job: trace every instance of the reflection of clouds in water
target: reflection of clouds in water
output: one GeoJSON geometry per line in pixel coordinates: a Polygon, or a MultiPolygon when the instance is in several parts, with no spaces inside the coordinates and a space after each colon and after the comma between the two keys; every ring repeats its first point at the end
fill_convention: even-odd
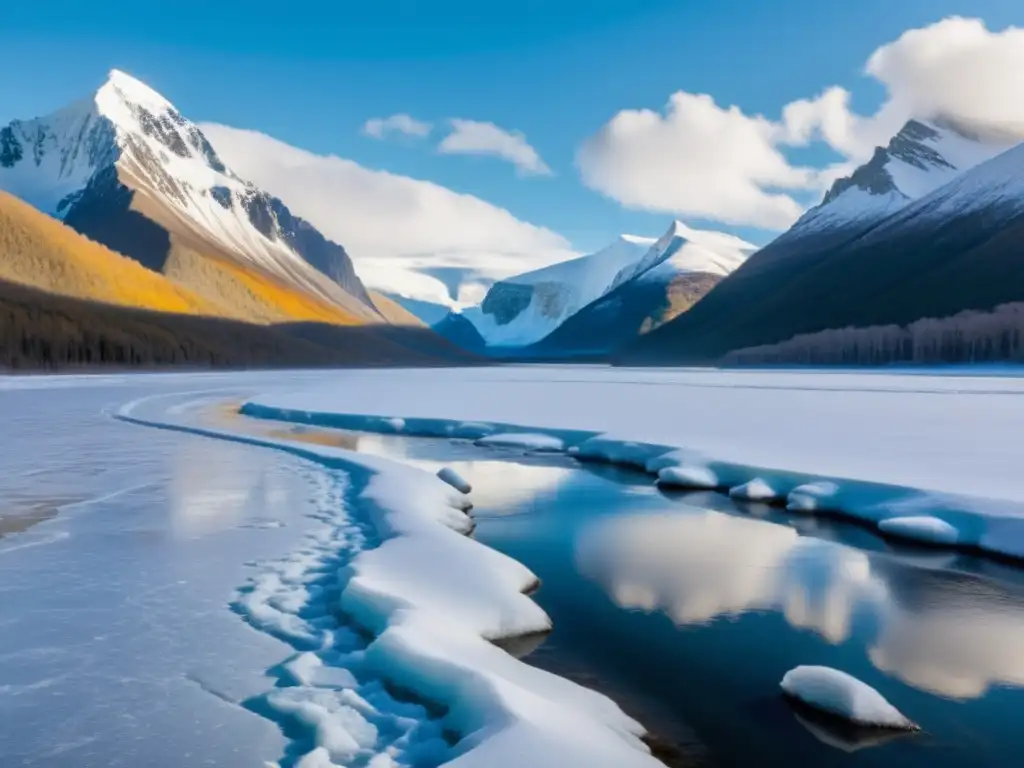
{"type": "Polygon", "coordinates": [[[778,609],[794,627],[813,630],[834,644],[847,639],[852,611],[862,601],[885,601],[884,587],[872,574],[866,554],[815,539],[801,538],[793,528],[748,518],[707,511],[696,513],[625,517],[602,521],[582,534],[577,544],[577,561],[582,572],[606,585],[613,599],[622,607],[664,611],[676,624],[701,624],[720,616],[767,609],[778,609]]]}
{"type": "Polygon", "coordinates": [[[435,473],[443,467],[451,467],[472,485],[473,489],[469,497],[477,508],[497,508],[517,505],[556,488],[573,477],[573,470],[569,468],[517,463],[512,461],[494,460],[440,462],[418,459],[403,459],[404,463],[435,473]]]}
{"type": "MultiPolygon", "coordinates": [[[[930,577],[936,589],[935,600],[894,601],[884,616],[879,636],[870,651],[870,658],[876,666],[915,687],[944,696],[963,699],[980,697],[993,685],[1024,686],[1024,602],[999,590],[990,581],[934,572],[930,577]],[[955,582],[956,589],[941,582],[955,582]]],[[[927,577],[917,572],[918,579],[927,577]]]]}
{"type": "Polygon", "coordinates": [[[171,521],[175,533],[183,537],[200,536],[239,526],[252,513],[264,518],[285,513],[289,494],[282,475],[274,469],[279,460],[274,452],[250,449],[214,441],[196,440],[183,444],[176,454],[171,469],[172,478],[169,486],[171,521]]]}
{"type": "Polygon", "coordinates": [[[879,669],[918,689],[954,698],[980,698],[993,685],[1024,686],[1024,599],[986,579],[940,569],[945,560],[933,560],[924,554],[872,562],[864,552],[843,545],[799,535],[788,526],[710,511],[690,513],[605,518],[584,531],[577,541],[576,559],[581,572],[602,584],[619,607],[663,612],[679,625],[702,624],[719,617],[760,610],[778,610],[793,628],[812,630],[834,645],[849,639],[854,612],[872,616],[878,635],[868,641],[870,661],[879,669]]]}

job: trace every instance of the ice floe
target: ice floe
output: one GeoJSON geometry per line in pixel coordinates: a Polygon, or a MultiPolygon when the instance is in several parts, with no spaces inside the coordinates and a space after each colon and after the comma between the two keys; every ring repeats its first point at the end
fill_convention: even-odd
{"type": "Polygon", "coordinates": [[[657,482],[658,486],[688,489],[699,489],[714,490],[720,485],[717,476],[710,468],[696,465],[688,466],[668,466],[659,470],[657,474],[657,482]]]}
{"type": "Polygon", "coordinates": [[[783,496],[765,480],[759,477],[757,477],[739,485],[733,486],[729,491],[729,496],[735,499],[748,501],[771,502],[779,500],[783,496]]]}
{"type": "Polygon", "coordinates": [[[921,515],[906,517],[895,517],[882,520],[878,524],[880,530],[884,533],[919,542],[934,544],[951,545],[956,544],[959,538],[959,533],[957,529],[945,521],[931,516],[921,515]]]}
{"type": "Polygon", "coordinates": [[[815,709],[820,710],[858,725],[901,730],[916,730],[917,726],[892,705],[874,688],[842,671],[822,666],[799,666],[786,673],[781,682],[781,689],[788,695],[815,709]]]}
{"type": "Polygon", "coordinates": [[[786,502],[787,510],[794,512],[814,512],[828,509],[830,500],[838,493],[839,487],[836,483],[829,481],[818,481],[797,486],[788,494],[786,502]]]}

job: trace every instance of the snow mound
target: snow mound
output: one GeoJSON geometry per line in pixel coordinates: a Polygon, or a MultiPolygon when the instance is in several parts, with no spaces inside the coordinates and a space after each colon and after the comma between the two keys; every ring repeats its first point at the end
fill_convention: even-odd
{"type": "Polygon", "coordinates": [[[381,422],[385,429],[394,432],[401,432],[405,429],[406,425],[405,419],[398,417],[381,418],[381,422]]]}
{"type": "Polygon", "coordinates": [[[934,544],[953,545],[959,541],[959,532],[957,528],[945,521],[935,517],[924,515],[919,516],[897,517],[881,520],[878,524],[879,529],[884,533],[916,541],[934,544]]]}
{"type": "Polygon", "coordinates": [[[733,499],[749,501],[770,502],[777,501],[783,496],[771,486],[768,482],[761,478],[755,478],[747,482],[730,488],[729,495],[733,499]]]}
{"type": "Polygon", "coordinates": [[[450,467],[444,467],[437,472],[437,477],[463,494],[469,494],[472,490],[472,485],[454,470],[450,467]]]}
{"type": "Polygon", "coordinates": [[[564,441],[554,436],[540,433],[500,433],[479,438],[475,441],[475,445],[490,447],[517,448],[533,451],[546,452],[558,452],[564,450],[564,441]]]}
{"type": "Polygon", "coordinates": [[[596,461],[637,468],[642,470],[646,469],[647,462],[668,450],[667,447],[657,446],[625,439],[609,434],[601,434],[589,438],[580,444],[577,456],[582,460],[596,461]]]}
{"type": "Polygon", "coordinates": [[[717,488],[719,484],[717,475],[709,468],[697,465],[689,466],[669,466],[662,469],[658,472],[657,485],[665,487],[712,490],[717,488]]]}
{"type": "Polygon", "coordinates": [[[864,726],[905,730],[917,730],[917,726],[894,707],[875,689],[846,673],[836,669],[820,666],[799,666],[785,674],[781,682],[781,689],[788,695],[811,707],[864,726]]]}
{"type": "Polygon", "coordinates": [[[359,684],[352,672],[345,668],[325,665],[319,656],[311,652],[306,652],[298,655],[284,665],[284,670],[298,686],[314,687],[357,688],[359,684]]]}
{"type": "Polygon", "coordinates": [[[830,481],[820,481],[800,485],[793,489],[787,497],[787,510],[795,512],[813,512],[822,510],[826,502],[837,494],[840,486],[830,481]]]}

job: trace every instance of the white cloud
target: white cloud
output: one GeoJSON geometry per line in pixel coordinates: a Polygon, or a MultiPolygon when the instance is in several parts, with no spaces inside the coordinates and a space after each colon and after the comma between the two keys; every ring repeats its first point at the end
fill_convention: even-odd
{"type": "Polygon", "coordinates": [[[803,211],[802,201],[871,156],[874,146],[885,144],[909,118],[955,118],[977,129],[1024,138],[1024,29],[1013,27],[997,32],[989,31],[982,20],[951,17],[926,27],[910,30],[870,55],[863,73],[884,85],[887,98],[873,115],[858,115],[850,109],[850,91],[838,86],[827,87],[818,96],[782,105],[778,121],[745,113],[737,106],[721,107],[709,96],[680,91],[672,95],[664,112],[629,109],[620,112],[581,145],[576,158],[584,183],[629,207],[777,229],[786,227],[803,211]],[[845,160],[822,169],[793,166],[783,155],[784,147],[821,141],[840,153],[845,160]]]}
{"type": "Polygon", "coordinates": [[[396,132],[415,137],[425,137],[432,131],[432,124],[416,120],[407,114],[402,113],[383,118],[371,118],[364,123],[362,130],[365,135],[378,139],[384,139],[388,133],[396,132]]]}
{"type": "Polygon", "coordinates": [[[584,183],[631,207],[710,218],[733,224],[749,224],[769,228],[784,228],[800,214],[802,207],[787,194],[768,191],[772,188],[805,188],[810,185],[811,171],[791,167],[778,148],[777,126],[761,116],[749,117],[736,107],[720,108],[710,96],[679,92],[672,94],[664,114],[648,110],[622,110],[581,147],[577,159],[584,183]]]}
{"type": "Polygon", "coordinates": [[[313,154],[260,133],[207,123],[202,129],[227,165],[240,175],[282,199],[294,213],[311,222],[328,237],[342,244],[354,260],[359,275],[369,286],[414,298],[454,306],[460,303],[450,293],[467,302],[481,284],[576,256],[567,240],[551,230],[519,220],[508,211],[471,195],[458,193],[434,183],[370,169],[343,158],[313,154]],[[444,267],[461,273],[461,283],[452,291],[440,280],[425,271],[444,267]]]}
{"type": "Polygon", "coordinates": [[[438,149],[441,153],[454,154],[490,155],[501,158],[513,164],[521,174],[532,175],[552,175],[552,171],[543,161],[537,152],[527,141],[524,135],[517,131],[507,131],[492,123],[454,118],[449,121],[453,130],[439,143],[438,149]]]}

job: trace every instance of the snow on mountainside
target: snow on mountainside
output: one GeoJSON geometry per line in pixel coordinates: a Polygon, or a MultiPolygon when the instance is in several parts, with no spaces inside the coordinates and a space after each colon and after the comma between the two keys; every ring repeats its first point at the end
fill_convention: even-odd
{"type": "Polygon", "coordinates": [[[243,180],[225,167],[201,131],[159,94],[126,74],[115,70],[93,96],[43,118],[13,122],[0,130],[0,187],[95,238],[157,270],[163,268],[170,245],[163,244],[164,254],[154,254],[161,242],[179,238],[192,251],[201,251],[255,271],[319,301],[338,306],[363,319],[380,319],[343,248],[327,239],[305,221],[292,215],[282,202],[243,180]]]}
{"type": "Polygon", "coordinates": [[[923,121],[910,119],[885,147],[878,147],[870,161],[859,167],[849,176],[836,181],[818,206],[808,211],[781,239],[839,227],[857,225],[868,226],[898,211],[909,203],[930,193],[963,172],[995,156],[1020,140],[1002,135],[984,136],[964,125],[947,120],[923,121]]]}
{"type": "Polygon", "coordinates": [[[676,220],[662,237],[657,239],[623,235],[609,247],[596,253],[502,281],[493,286],[480,306],[464,312],[463,316],[471,322],[490,347],[522,347],[541,341],[582,310],[634,280],[667,284],[682,274],[703,274],[721,277],[731,273],[756,247],[740,239],[723,233],[693,229],[676,220]]]}
{"type": "Polygon", "coordinates": [[[656,241],[652,238],[622,235],[612,244],[598,252],[556,264],[494,283],[479,306],[465,310],[462,315],[473,324],[489,346],[524,346],[543,338],[567,318],[608,291],[621,271],[642,258],[656,241]]]}

